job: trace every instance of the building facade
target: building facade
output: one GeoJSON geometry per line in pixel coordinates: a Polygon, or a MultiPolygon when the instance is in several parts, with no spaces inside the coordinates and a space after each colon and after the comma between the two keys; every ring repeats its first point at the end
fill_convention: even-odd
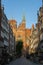
{"type": "Polygon", "coordinates": [[[43,0],[42,1],[42,5],[39,9],[39,10],[37,14],[38,18],[37,26],[39,37],[39,50],[40,48],[43,53],[43,0]]]}
{"type": "Polygon", "coordinates": [[[9,53],[12,55],[14,55],[15,51],[15,37],[13,36],[13,32],[9,23],[9,53]]]}
{"type": "Polygon", "coordinates": [[[1,26],[2,14],[1,4],[1,0],[0,1],[0,55],[2,50],[1,48],[3,47],[3,41],[4,43],[3,39],[3,36],[1,34],[2,27],[1,26]]]}
{"type": "Polygon", "coordinates": [[[30,53],[34,53],[38,51],[39,53],[39,51],[42,52],[43,52],[43,2],[42,0],[42,5],[39,9],[37,13],[38,21],[37,19],[36,29],[34,28],[33,32],[32,30],[31,40],[31,44],[29,50],[30,53]]]}
{"type": "Polygon", "coordinates": [[[26,22],[25,17],[24,15],[22,21],[17,27],[17,23],[16,20],[9,20],[9,24],[10,24],[13,31],[14,37],[15,35],[15,40],[18,41],[18,40],[22,40],[23,44],[23,47],[25,51],[28,46],[29,48],[30,42],[30,37],[32,33],[32,29],[26,28],[26,22]]]}
{"type": "MultiPolygon", "coordinates": [[[[6,50],[8,53],[13,54],[13,53],[15,50],[15,36],[14,38],[13,33],[11,27],[8,22],[8,19],[5,13],[4,12],[4,7],[1,6],[1,2],[0,4],[0,55],[2,52],[2,50],[6,50]]],[[[0,0],[0,1],[1,1],[2,0],[0,0]]]]}
{"type": "Polygon", "coordinates": [[[1,6],[1,10],[0,17],[1,15],[0,22],[0,48],[1,50],[5,48],[8,52],[9,39],[9,27],[8,20],[5,13],[4,12],[4,8],[5,7],[1,6]]]}

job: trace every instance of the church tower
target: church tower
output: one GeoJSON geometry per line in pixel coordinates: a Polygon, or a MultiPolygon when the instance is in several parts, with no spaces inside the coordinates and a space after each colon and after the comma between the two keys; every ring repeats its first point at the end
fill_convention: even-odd
{"type": "Polygon", "coordinates": [[[26,20],[24,15],[22,19],[22,24],[25,29],[26,26],[26,20]]]}
{"type": "Polygon", "coordinates": [[[25,15],[23,15],[22,20],[23,24],[24,23],[26,22],[25,15]]]}
{"type": "Polygon", "coordinates": [[[22,20],[23,21],[19,24],[18,29],[23,30],[25,30],[26,26],[26,20],[24,15],[23,14],[22,20]]]}

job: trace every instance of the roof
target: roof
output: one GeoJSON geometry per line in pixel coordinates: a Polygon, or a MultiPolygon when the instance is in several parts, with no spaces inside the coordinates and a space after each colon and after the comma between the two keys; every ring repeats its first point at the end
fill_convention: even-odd
{"type": "Polygon", "coordinates": [[[9,20],[10,24],[11,22],[15,22],[16,24],[16,20],[9,20]]]}

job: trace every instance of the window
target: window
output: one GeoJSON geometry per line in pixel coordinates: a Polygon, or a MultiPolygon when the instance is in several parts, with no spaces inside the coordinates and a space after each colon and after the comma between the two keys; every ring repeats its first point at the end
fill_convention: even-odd
{"type": "Polygon", "coordinates": [[[21,38],[21,35],[19,35],[18,38],[21,38]]]}

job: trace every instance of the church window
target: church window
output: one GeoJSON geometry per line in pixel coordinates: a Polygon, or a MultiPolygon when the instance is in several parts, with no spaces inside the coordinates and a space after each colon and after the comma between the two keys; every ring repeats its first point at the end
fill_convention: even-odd
{"type": "Polygon", "coordinates": [[[21,35],[19,35],[18,38],[21,38],[21,35]]]}

